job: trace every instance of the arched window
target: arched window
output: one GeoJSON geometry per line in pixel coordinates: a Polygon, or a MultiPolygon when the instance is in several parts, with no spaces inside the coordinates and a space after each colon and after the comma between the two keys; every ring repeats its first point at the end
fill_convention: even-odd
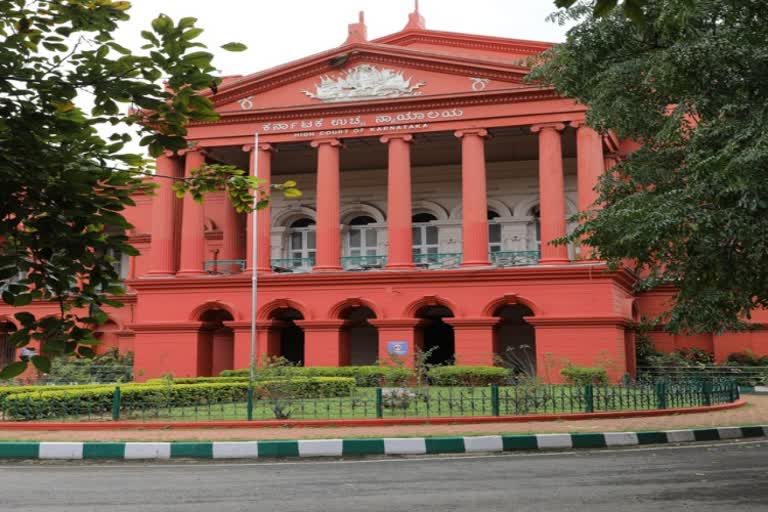
{"type": "Polygon", "coordinates": [[[289,227],[288,240],[289,240],[287,257],[292,260],[291,266],[298,268],[310,266],[314,265],[316,250],[316,230],[315,226],[316,222],[312,219],[307,217],[303,217],[293,222],[289,227]]]}
{"type": "Polygon", "coordinates": [[[533,251],[540,251],[541,243],[540,211],[540,207],[536,205],[529,210],[528,214],[532,219],[528,227],[528,250],[533,251]]]}
{"type": "Polygon", "coordinates": [[[378,249],[378,230],[370,225],[377,223],[373,217],[366,215],[361,215],[353,218],[349,221],[349,229],[347,235],[346,248],[347,255],[351,257],[366,256],[376,256],[378,249]]]}
{"type": "Polygon", "coordinates": [[[432,254],[437,254],[439,251],[438,228],[434,223],[437,219],[432,213],[418,213],[412,216],[413,246],[413,254],[415,261],[421,257],[432,254]]]}
{"type": "Polygon", "coordinates": [[[489,253],[502,252],[502,234],[501,230],[502,226],[496,221],[500,216],[498,213],[492,210],[488,210],[487,214],[489,234],[489,253]]]}

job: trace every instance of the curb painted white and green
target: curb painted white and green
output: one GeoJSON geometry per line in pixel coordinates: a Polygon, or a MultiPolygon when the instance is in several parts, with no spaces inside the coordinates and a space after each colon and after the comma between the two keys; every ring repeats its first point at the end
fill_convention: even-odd
{"type": "Polygon", "coordinates": [[[768,386],[740,386],[739,389],[740,393],[757,394],[768,394],[768,386]]]}
{"type": "Polygon", "coordinates": [[[490,453],[543,450],[566,450],[584,448],[599,448],[742,439],[768,437],[768,426],[749,426],[665,431],[511,435],[456,437],[384,438],[233,442],[0,442],[0,459],[55,460],[108,459],[131,460],[163,460],[181,458],[212,459],[262,459],[300,457],[392,456],[460,453],[490,453]]]}

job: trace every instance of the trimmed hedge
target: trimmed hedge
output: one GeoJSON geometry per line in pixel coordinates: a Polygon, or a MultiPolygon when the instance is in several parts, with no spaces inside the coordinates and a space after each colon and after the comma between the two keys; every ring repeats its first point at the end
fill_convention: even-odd
{"type": "MultiPolygon", "coordinates": [[[[102,386],[89,389],[70,390],[37,391],[7,395],[4,404],[4,412],[7,417],[19,420],[37,420],[56,417],[104,414],[111,411],[115,386],[102,386]]],[[[182,384],[166,385],[145,384],[121,386],[121,409],[140,410],[236,402],[241,402],[247,399],[248,382],[230,382],[224,383],[182,384]]],[[[330,398],[350,395],[356,386],[353,378],[297,378],[289,380],[260,381],[254,390],[254,395],[258,400],[273,397],[299,399],[306,398],[330,398]]]]}
{"type": "MultiPolygon", "coordinates": [[[[257,369],[257,379],[271,379],[277,377],[341,377],[354,378],[358,387],[394,386],[406,386],[413,377],[413,369],[401,367],[377,366],[316,367],[287,367],[274,367],[257,369]]],[[[221,372],[221,377],[246,377],[250,374],[248,369],[240,370],[226,370],[221,372]]]]}
{"type": "Polygon", "coordinates": [[[175,385],[182,384],[193,384],[216,383],[245,382],[248,382],[249,378],[247,375],[243,377],[238,376],[234,377],[193,377],[173,378],[169,381],[163,378],[152,378],[147,380],[145,384],[157,385],[170,383],[175,385]]]}
{"type": "Polygon", "coordinates": [[[437,386],[472,386],[505,385],[510,374],[508,369],[498,367],[484,366],[441,366],[432,368],[428,371],[427,375],[431,384],[437,386]]]}
{"type": "Polygon", "coordinates": [[[592,384],[603,385],[608,383],[608,376],[606,370],[602,368],[590,367],[568,366],[560,371],[561,375],[568,384],[579,385],[585,385],[592,384]]]}

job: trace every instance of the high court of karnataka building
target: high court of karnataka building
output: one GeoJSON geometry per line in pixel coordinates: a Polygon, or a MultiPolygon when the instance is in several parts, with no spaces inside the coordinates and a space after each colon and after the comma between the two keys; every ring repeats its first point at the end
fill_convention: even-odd
{"type": "MultiPolygon", "coordinates": [[[[138,196],[127,217],[134,226],[130,240],[142,253],[121,265],[128,291],[100,334],[106,345],[133,352],[139,380],[171,372],[177,376],[214,375],[224,369],[248,367],[250,352],[251,273],[258,271],[257,352],[260,358],[280,356],[306,366],[366,365],[390,360],[393,349],[406,364],[413,364],[415,350],[432,350],[432,362],[490,366],[512,349],[534,352],[539,376],[556,382],[563,364],[605,366],[614,380],[635,370],[635,327],[642,316],[653,317],[663,310],[673,291],[666,288],[638,295],[633,292],[634,276],[628,269],[612,271],[577,247],[549,244],[573,228],[568,218],[595,203],[597,178],[631,148],[610,133],[599,134],[585,124],[585,107],[548,89],[525,83],[525,61],[552,46],[546,43],[427,30],[417,10],[401,32],[368,41],[364,20],[350,25],[348,39],[339,47],[248,76],[227,77],[213,98],[221,119],[189,126],[190,150],[158,158],[158,174],[180,177],[206,162],[234,164],[274,183],[295,179],[304,197],[289,200],[275,193],[270,207],[257,212],[256,230],[250,217],[236,213],[223,194],[210,194],[202,204],[174,196],[171,179],[155,178],[159,188],[154,196],[138,196]],[[250,249],[253,235],[257,240],[256,258],[250,249]]],[[[656,331],[651,337],[661,351],[693,346],[714,352],[719,361],[734,351],[768,352],[768,334],[759,331],[681,337],[656,331]]],[[[766,313],[757,311],[751,322],[766,322],[766,313]]],[[[39,314],[50,306],[33,305],[39,314]]]]}

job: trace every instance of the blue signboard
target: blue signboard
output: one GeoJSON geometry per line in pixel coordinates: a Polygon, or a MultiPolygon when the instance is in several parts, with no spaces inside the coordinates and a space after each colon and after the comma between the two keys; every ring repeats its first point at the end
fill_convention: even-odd
{"type": "Polygon", "coordinates": [[[387,350],[390,355],[395,355],[402,356],[408,354],[408,341],[391,341],[387,343],[387,350]]]}

